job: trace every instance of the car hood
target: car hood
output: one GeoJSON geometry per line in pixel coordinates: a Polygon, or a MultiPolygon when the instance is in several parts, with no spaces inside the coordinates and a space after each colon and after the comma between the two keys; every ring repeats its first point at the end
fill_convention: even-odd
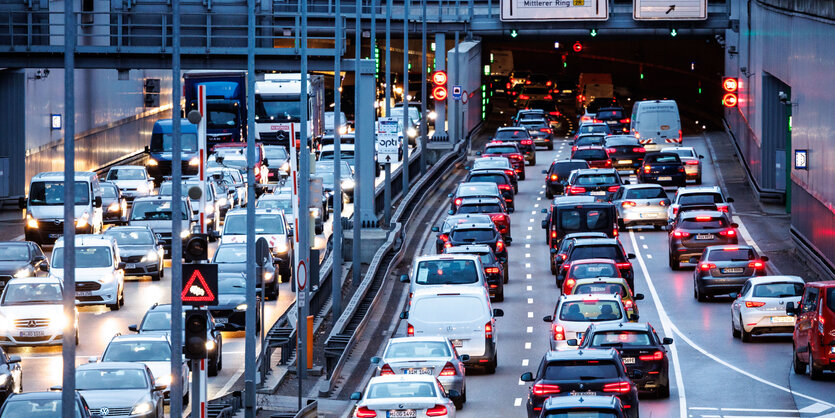
{"type": "MultiPolygon", "coordinates": [[[[131,220],[128,222],[129,226],[146,226],[151,228],[154,233],[170,233],[172,230],[172,224],[171,220],[131,220]]],[[[188,228],[189,220],[184,220],[182,224],[184,228],[188,228]]]]}
{"type": "Polygon", "coordinates": [[[217,263],[218,269],[218,273],[245,273],[247,265],[243,262],[239,263],[217,263]]]}
{"type": "Polygon", "coordinates": [[[246,296],[239,294],[219,294],[218,297],[218,306],[223,306],[225,305],[234,307],[246,302],[246,296]]]}
{"type": "Polygon", "coordinates": [[[19,270],[28,266],[30,264],[26,261],[0,261],[0,274],[7,274],[12,275],[19,270]]]}
{"type": "Polygon", "coordinates": [[[142,398],[148,395],[149,391],[145,389],[122,389],[118,390],[78,390],[91,409],[99,409],[104,407],[111,408],[131,408],[138,403],[144,400],[142,398]]]}
{"type": "MultiPolygon", "coordinates": [[[[41,206],[37,205],[28,205],[28,212],[35,218],[39,220],[52,219],[63,219],[63,205],[45,205],[41,206]]],[[[89,207],[86,205],[76,205],[74,208],[74,216],[77,220],[85,211],[89,213],[89,207]]]]}
{"type": "Polygon", "coordinates": [[[119,250],[120,256],[144,255],[149,251],[153,251],[157,249],[152,245],[144,244],[142,245],[120,245],[119,250]]]}
{"type": "Polygon", "coordinates": [[[56,301],[55,304],[42,304],[20,305],[8,305],[0,307],[0,314],[8,320],[34,318],[50,318],[63,316],[63,306],[61,301],[56,301]]]}
{"type": "Polygon", "coordinates": [[[111,180],[112,183],[116,184],[119,189],[135,189],[142,185],[147,186],[149,182],[146,180],[111,180]]]}
{"type": "MultiPolygon", "coordinates": [[[[94,268],[76,269],[76,281],[93,281],[99,278],[113,275],[114,271],[113,267],[104,267],[102,268],[94,268]]],[[[50,270],[50,275],[63,280],[63,268],[54,268],[50,270]]]]}

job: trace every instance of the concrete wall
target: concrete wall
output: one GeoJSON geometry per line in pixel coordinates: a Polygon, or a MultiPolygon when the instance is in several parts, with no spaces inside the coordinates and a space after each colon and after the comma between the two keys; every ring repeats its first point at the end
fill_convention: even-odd
{"type": "MultiPolygon", "coordinates": [[[[726,34],[726,51],[733,45],[739,54],[726,54],[726,74],[738,76],[740,80],[739,108],[728,110],[726,116],[746,161],[758,186],[768,189],[774,164],[764,147],[763,138],[768,138],[771,132],[775,95],[770,83],[778,80],[789,87],[791,94],[792,127],[790,155],[797,149],[809,149],[809,170],[791,170],[790,192],[793,229],[818,250],[831,264],[835,259],[835,170],[835,150],[833,138],[835,131],[835,120],[832,109],[835,109],[835,77],[831,71],[835,66],[835,49],[831,46],[835,35],[835,21],[809,14],[809,2],[797,0],[740,0],[734,13],[741,20],[739,33],[728,30],[726,34]],[[783,7],[800,9],[798,13],[783,7]],[[740,67],[748,67],[744,74],[740,67]]],[[[829,8],[816,9],[824,17],[829,8]]]]}

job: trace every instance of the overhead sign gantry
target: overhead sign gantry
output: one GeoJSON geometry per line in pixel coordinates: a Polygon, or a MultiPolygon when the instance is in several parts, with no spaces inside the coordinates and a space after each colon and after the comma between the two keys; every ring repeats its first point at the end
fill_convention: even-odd
{"type": "Polygon", "coordinates": [[[607,20],[609,16],[608,0],[501,0],[501,21],[552,21],[575,20],[607,20]]]}
{"type": "Polygon", "coordinates": [[[636,20],[707,20],[707,0],[634,0],[633,17],[636,20]]]}

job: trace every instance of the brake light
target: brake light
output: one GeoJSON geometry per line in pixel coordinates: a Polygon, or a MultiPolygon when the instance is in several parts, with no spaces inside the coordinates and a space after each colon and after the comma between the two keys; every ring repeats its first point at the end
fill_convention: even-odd
{"type": "Polygon", "coordinates": [[[506,215],[502,214],[491,214],[490,216],[492,221],[497,222],[504,223],[506,220],[506,215]]]}
{"type": "Polygon", "coordinates": [[[673,236],[677,238],[685,238],[690,236],[691,234],[687,232],[683,231],[675,230],[677,231],[673,231],[673,236]]]}
{"type": "Polygon", "coordinates": [[[573,288],[576,283],[576,279],[570,278],[565,281],[564,289],[565,288],[564,294],[571,294],[571,292],[573,288]]]}
{"type": "Polygon", "coordinates": [[[624,307],[628,309],[633,308],[634,304],[632,300],[626,300],[628,301],[624,301],[624,307]]]}
{"type": "Polygon", "coordinates": [[[499,184],[498,187],[498,189],[503,190],[511,190],[511,186],[508,184],[499,184]]]}
{"type": "Polygon", "coordinates": [[[523,157],[519,154],[510,154],[508,157],[512,159],[518,160],[522,160],[523,157]]]}
{"type": "Polygon", "coordinates": [[[651,170],[651,166],[647,165],[645,165],[644,168],[644,172],[645,174],[649,174],[651,170]]]}
{"type": "Polygon", "coordinates": [[[414,336],[415,334],[414,326],[410,324],[407,324],[407,336],[414,336]]]}
{"type": "Polygon", "coordinates": [[[677,215],[677,214],[679,210],[679,208],[678,207],[674,207],[673,210],[673,215],[677,215]]]}
{"type": "Polygon", "coordinates": [[[517,92],[513,91],[515,92],[512,92],[512,95],[515,96],[517,95],[517,92]]]}
{"type": "Polygon", "coordinates": [[[645,153],[646,151],[646,149],[642,147],[637,147],[632,149],[632,152],[639,153],[645,153]]]}
{"type": "Polygon", "coordinates": [[[550,180],[553,181],[554,181],[558,180],[558,176],[557,174],[553,174],[550,176],[550,180]]]}
{"type": "Polygon", "coordinates": [[[717,205],[717,210],[720,212],[728,213],[728,206],[726,205],[717,205]]]}
{"type": "Polygon", "coordinates": [[[532,388],[532,393],[537,396],[551,395],[560,393],[560,389],[558,385],[540,383],[536,383],[532,388]]]}
{"type": "Polygon", "coordinates": [[[699,161],[697,160],[688,160],[684,163],[687,165],[698,165],[699,163],[699,161]]]}
{"type": "MultiPolygon", "coordinates": [[[[581,118],[581,122],[590,121],[591,119],[591,117],[589,116],[582,116],[581,118]]],[[[584,96],[579,96],[582,97],[584,96]]]]}
{"type": "Polygon", "coordinates": [[[561,267],[567,271],[570,267],[571,263],[564,263],[561,267]]]}
{"type": "Polygon", "coordinates": [[[523,145],[532,145],[533,143],[533,141],[531,140],[522,140],[521,143],[523,145]]]}
{"type": "Polygon", "coordinates": [[[715,264],[711,263],[701,263],[699,267],[701,270],[706,271],[716,268],[718,267],[715,264]]]}
{"type": "Polygon", "coordinates": [[[750,261],[748,265],[749,268],[759,269],[764,268],[765,264],[761,261],[750,261]]]}
{"type": "Polygon", "coordinates": [[[377,416],[376,412],[367,408],[367,407],[362,406],[364,407],[359,407],[356,412],[356,417],[361,418],[373,418],[377,416]]]}
{"type": "Polygon", "coordinates": [[[552,84],[552,82],[551,81],[547,81],[546,84],[546,86],[551,86],[552,84]]]}
{"type": "Polygon", "coordinates": [[[558,116],[561,114],[557,111],[551,111],[553,112],[549,112],[549,114],[554,116],[558,116]]]}
{"type": "Polygon", "coordinates": [[[681,143],[683,139],[682,134],[682,130],[680,130],[678,131],[679,135],[678,142],[681,143]]]}
{"type": "Polygon", "coordinates": [[[455,206],[460,206],[462,202],[462,198],[456,198],[454,201],[455,206]]]}
{"type": "Polygon", "coordinates": [[[613,148],[607,148],[606,150],[607,154],[609,154],[617,152],[617,149],[613,148]]]}
{"type": "Polygon", "coordinates": [[[553,338],[558,341],[565,340],[565,331],[563,326],[558,324],[554,324],[552,327],[553,333],[553,338]]]}
{"type": "Polygon", "coordinates": [[[457,374],[456,370],[453,365],[449,362],[447,362],[443,368],[440,374],[440,376],[454,376],[457,374]]]}
{"type": "Polygon", "coordinates": [[[431,417],[438,416],[447,416],[448,411],[446,407],[442,405],[435,405],[434,407],[427,409],[426,414],[426,415],[431,417]]]}
{"type": "Polygon", "coordinates": [[[552,131],[548,128],[540,128],[539,131],[545,133],[549,133],[552,131]]]}
{"type": "Polygon", "coordinates": [[[394,375],[395,373],[391,367],[387,364],[384,364],[381,368],[380,374],[381,376],[390,375],[394,375]]]}
{"type": "Polygon", "coordinates": [[[553,98],[550,94],[543,97],[545,98],[542,99],[547,100],[552,100],[553,98]]]}
{"type": "Polygon", "coordinates": [[[551,234],[551,238],[557,238],[557,233],[556,231],[552,231],[551,234]]]}
{"type": "Polygon", "coordinates": [[[681,166],[678,168],[678,172],[684,172],[685,170],[683,166],[681,166]]]}
{"type": "Polygon", "coordinates": [[[526,85],[530,85],[531,83],[531,81],[530,80],[526,80],[525,83],[526,85]]]}
{"type": "Polygon", "coordinates": [[[506,88],[509,89],[511,88],[511,83],[506,83],[506,88]]]}
{"type": "Polygon", "coordinates": [[[733,229],[727,229],[727,230],[719,232],[719,233],[721,236],[730,237],[735,237],[736,235],[736,231],[733,229]]]}
{"type": "Polygon", "coordinates": [[[499,272],[499,268],[497,267],[489,267],[484,269],[485,274],[498,274],[499,272]]]}
{"type": "Polygon", "coordinates": [[[624,118],[626,119],[622,119],[618,122],[623,123],[630,123],[631,121],[631,119],[629,118],[624,118]]]}
{"type": "Polygon", "coordinates": [[[444,248],[450,248],[452,247],[452,243],[448,242],[447,241],[444,245],[444,248]]]}
{"type": "Polygon", "coordinates": [[[449,236],[445,234],[441,234],[439,237],[440,240],[446,243],[447,242],[449,241],[449,236]]]}
{"type": "Polygon", "coordinates": [[[761,307],[765,305],[766,304],[765,302],[747,301],[746,300],[745,305],[748,308],[752,308],[761,307]]]}
{"type": "Polygon", "coordinates": [[[496,252],[499,253],[503,252],[505,248],[505,243],[502,241],[504,240],[500,240],[496,242],[496,252]]]}
{"type": "Polygon", "coordinates": [[[712,219],[712,217],[710,216],[697,216],[696,219],[698,221],[711,221],[712,219]]]}
{"type": "Polygon", "coordinates": [[[529,98],[529,96],[522,94],[523,95],[519,95],[519,99],[524,100],[530,99],[529,98]]]}
{"type": "Polygon", "coordinates": [[[620,269],[630,268],[633,265],[629,262],[618,262],[620,263],[616,263],[617,268],[620,269]]]}
{"type": "Polygon", "coordinates": [[[605,166],[609,167],[610,166],[612,165],[612,161],[610,160],[606,160],[605,162],[605,166]]]}
{"type": "Polygon", "coordinates": [[[579,194],[587,192],[585,191],[587,190],[583,187],[575,186],[571,186],[568,191],[570,195],[571,194],[579,194]]]}
{"type": "Polygon", "coordinates": [[[515,171],[513,170],[505,170],[505,174],[509,175],[507,176],[511,176],[515,175],[515,171]]]}
{"type": "Polygon", "coordinates": [[[661,351],[655,351],[652,355],[647,355],[639,356],[639,359],[643,361],[659,361],[663,359],[665,354],[661,351]]]}
{"type": "Polygon", "coordinates": [[[619,233],[619,231],[616,225],[613,229],[612,237],[613,235],[613,237],[617,237],[619,233]]]}
{"type": "Polygon", "coordinates": [[[609,191],[607,192],[617,192],[620,187],[621,186],[616,185],[614,186],[609,186],[607,190],[609,191]]]}
{"type": "Polygon", "coordinates": [[[622,382],[610,383],[604,385],[603,391],[605,392],[624,393],[628,393],[631,389],[631,383],[623,381],[622,382]]]}
{"type": "Polygon", "coordinates": [[[576,146],[572,146],[572,153],[577,150],[577,146],[575,145],[576,146]]]}
{"type": "Polygon", "coordinates": [[[636,202],[630,201],[625,201],[621,203],[622,207],[634,207],[638,204],[636,202]]]}
{"type": "Polygon", "coordinates": [[[490,339],[494,338],[493,337],[493,335],[492,322],[487,322],[485,325],[485,338],[490,339]]]}

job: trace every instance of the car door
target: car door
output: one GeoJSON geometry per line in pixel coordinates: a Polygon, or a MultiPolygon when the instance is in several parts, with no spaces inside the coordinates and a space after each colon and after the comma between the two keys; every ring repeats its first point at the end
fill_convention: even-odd
{"type": "Polygon", "coordinates": [[[807,287],[804,292],[798,317],[796,322],[795,339],[795,347],[800,353],[801,358],[808,362],[809,358],[809,353],[806,349],[809,345],[813,325],[813,321],[817,312],[817,305],[819,297],[819,293],[820,289],[816,287],[807,287]]]}

